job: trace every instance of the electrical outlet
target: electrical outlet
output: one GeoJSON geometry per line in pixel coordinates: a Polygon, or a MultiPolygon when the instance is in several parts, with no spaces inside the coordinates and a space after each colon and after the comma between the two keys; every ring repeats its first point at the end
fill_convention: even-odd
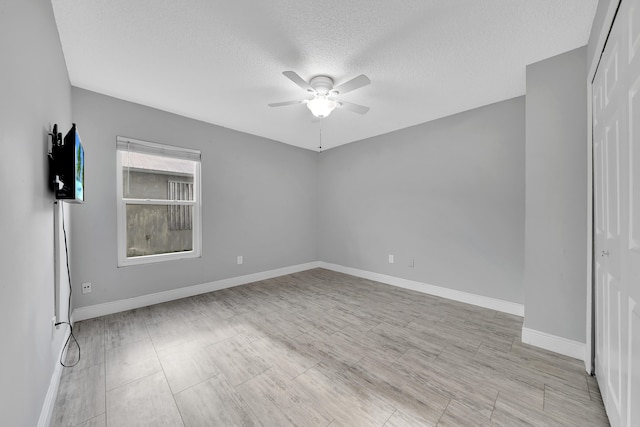
{"type": "Polygon", "coordinates": [[[91,282],[85,282],[87,283],[82,283],[82,293],[84,294],[91,293],[92,291],[92,286],[91,282]]]}
{"type": "Polygon", "coordinates": [[[414,259],[410,259],[409,263],[409,267],[413,267],[415,266],[414,259]]]}
{"type": "Polygon", "coordinates": [[[239,265],[243,264],[243,257],[244,256],[240,255],[238,256],[237,257],[237,264],[239,265]]]}
{"type": "Polygon", "coordinates": [[[394,256],[393,254],[389,254],[388,257],[388,262],[391,264],[395,263],[394,262],[394,256]]]}

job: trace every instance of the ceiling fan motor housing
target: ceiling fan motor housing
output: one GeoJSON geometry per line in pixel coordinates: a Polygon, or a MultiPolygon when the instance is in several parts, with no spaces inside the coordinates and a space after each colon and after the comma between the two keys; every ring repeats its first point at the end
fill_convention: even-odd
{"type": "Polygon", "coordinates": [[[309,84],[315,91],[319,95],[328,95],[333,88],[334,84],[333,80],[327,76],[321,75],[314,77],[310,80],[309,84]]]}

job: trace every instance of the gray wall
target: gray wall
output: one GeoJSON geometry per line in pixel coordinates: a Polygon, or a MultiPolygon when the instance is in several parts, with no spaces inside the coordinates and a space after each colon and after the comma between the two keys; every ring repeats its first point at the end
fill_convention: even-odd
{"type": "MultiPolygon", "coordinates": [[[[63,341],[65,329],[52,329],[54,310],[54,211],[53,198],[47,187],[47,134],[52,124],[56,122],[66,130],[71,126],[71,106],[69,81],[50,2],[10,0],[0,2],[0,148],[0,180],[3,184],[3,201],[0,215],[0,308],[3,318],[0,358],[0,424],[8,426],[36,426],[63,341]]],[[[66,300],[63,295],[62,302],[66,318],[66,300]]]]}
{"type": "Polygon", "coordinates": [[[525,99],[520,97],[333,149],[321,154],[319,165],[319,260],[518,303],[523,303],[522,279],[524,262],[524,189],[525,99]],[[395,254],[395,264],[388,264],[388,254],[395,254]],[[415,267],[408,267],[411,259],[415,259],[415,267]]]}
{"type": "Polygon", "coordinates": [[[528,66],[526,72],[526,194],[525,261],[525,327],[580,342],[585,342],[587,258],[587,128],[586,61],[587,49],[583,47],[528,66]]]}
{"type": "Polygon", "coordinates": [[[190,119],[80,89],[72,88],[73,117],[78,126],[85,150],[85,204],[73,207],[74,227],[73,252],[74,308],[123,299],[317,260],[316,244],[317,180],[317,153],[190,119]],[[117,268],[116,235],[116,140],[117,135],[202,150],[202,258],[117,268]],[[93,293],[82,295],[79,291],[81,282],[92,281],[93,293]],[[236,255],[244,255],[244,265],[236,265],[236,255]]]}

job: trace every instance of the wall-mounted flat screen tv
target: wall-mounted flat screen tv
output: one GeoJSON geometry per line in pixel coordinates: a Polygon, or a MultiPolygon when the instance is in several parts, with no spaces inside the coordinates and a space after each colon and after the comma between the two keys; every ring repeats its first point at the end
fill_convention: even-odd
{"type": "Polygon", "coordinates": [[[64,138],[62,145],[54,148],[54,161],[56,165],[56,173],[60,182],[62,182],[62,186],[55,189],[55,197],[68,202],[79,203],[84,203],[84,176],[85,166],[84,151],[80,137],[76,126],[74,123],[72,127],[64,138]]]}

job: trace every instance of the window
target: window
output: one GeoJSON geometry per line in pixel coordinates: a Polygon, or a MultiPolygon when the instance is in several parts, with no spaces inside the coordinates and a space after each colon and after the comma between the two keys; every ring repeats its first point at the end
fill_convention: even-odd
{"type": "Polygon", "coordinates": [[[118,266],[123,266],[187,258],[199,257],[201,244],[200,228],[200,152],[198,151],[120,137],[117,137],[118,240],[118,266]]]}

